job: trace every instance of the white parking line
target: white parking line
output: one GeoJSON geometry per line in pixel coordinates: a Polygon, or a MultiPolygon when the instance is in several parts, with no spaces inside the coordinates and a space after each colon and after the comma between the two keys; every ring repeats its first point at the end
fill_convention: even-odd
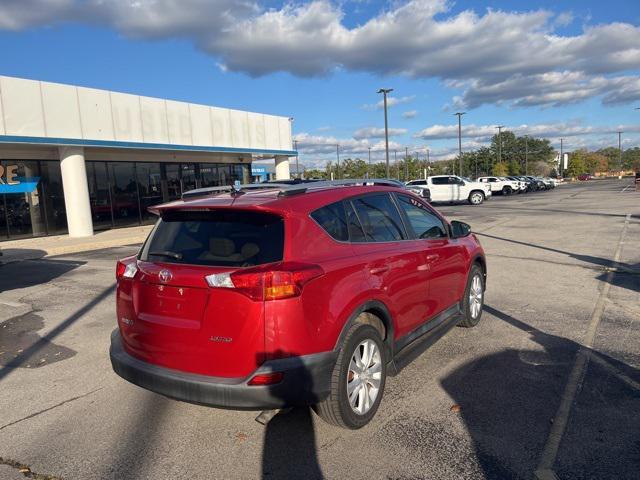
{"type": "MultiPolygon", "coordinates": [[[[554,418],[553,424],[546,442],[539,462],[534,474],[538,480],[554,480],[558,478],[553,470],[562,438],[566,429],[570,413],[576,394],[581,387],[590,358],[596,332],[604,311],[605,301],[609,293],[615,272],[610,270],[604,280],[604,284],[593,311],[584,341],[576,357],[573,367],[561,398],[561,402],[554,418]]],[[[614,257],[614,264],[619,263],[621,252],[631,215],[627,214],[614,257]]]]}

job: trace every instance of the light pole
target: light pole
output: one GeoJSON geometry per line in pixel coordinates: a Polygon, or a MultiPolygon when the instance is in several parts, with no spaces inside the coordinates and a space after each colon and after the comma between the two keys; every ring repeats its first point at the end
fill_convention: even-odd
{"type": "Polygon", "coordinates": [[[618,131],[618,140],[619,160],[619,169],[622,170],[622,156],[621,137],[622,131],[618,131]]]}
{"type": "Polygon", "coordinates": [[[384,111],[385,135],[385,143],[386,165],[386,175],[388,179],[390,175],[389,166],[389,152],[388,129],[388,125],[387,102],[387,94],[393,91],[393,89],[386,89],[380,88],[377,93],[383,93],[384,111]]]}
{"type": "Polygon", "coordinates": [[[461,135],[461,117],[467,112],[458,112],[454,114],[454,115],[458,117],[458,124],[459,156],[459,172],[460,176],[462,176],[463,164],[462,156],[461,135]]]}
{"type": "Polygon", "coordinates": [[[500,125],[496,127],[494,127],[498,129],[498,163],[501,163],[501,147],[502,149],[501,140],[501,132],[503,127],[504,129],[504,125],[500,125]]]}
{"type": "Polygon", "coordinates": [[[296,140],[294,140],[294,149],[296,153],[296,157],[295,155],[296,161],[296,176],[299,180],[300,177],[299,168],[298,146],[298,141],[296,140]]]}
{"type": "Polygon", "coordinates": [[[397,177],[398,181],[400,179],[399,168],[399,164],[397,158],[397,150],[394,150],[394,160],[396,167],[397,173],[397,177]]]}
{"type": "MultiPolygon", "coordinates": [[[[428,147],[426,151],[426,156],[428,173],[430,174],[431,167],[430,162],[430,150],[428,147]]],[[[425,178],[426,180],[426,175],[425,178]]]]}
{"type": "Polygon", "coordinates": [[[339,144],[337,144],[336,147],[337,162],[336,169],[336,176],[338,180],[340,178],[339,161],[340,163],[339,148],[339,144]]]}
{"type": "Polygon", "coordinates": [[[408,167],[408,147],[405,147],[405,160],[404,164],[405,176],[405,181],[408,181],[408,174],[409,170],[408,167]]]}
{"type": "Polygon", "coordinates": [[[371,164],[371,147],[368,147],[368,161],[367,178],[371,177],[370,176],[371,164]]]}
{"type": "Polygon", "coordinates": [[[563,138],[561,138],[560,141],[560,157],[559,168],[559,172],[561,179],[563,176],[564,159],[563,144],[563,138]]]}
{"type": "Polygon", "coordinates": [[[525,175],[528,175],[528,135],[525,135],[525,175]]]}

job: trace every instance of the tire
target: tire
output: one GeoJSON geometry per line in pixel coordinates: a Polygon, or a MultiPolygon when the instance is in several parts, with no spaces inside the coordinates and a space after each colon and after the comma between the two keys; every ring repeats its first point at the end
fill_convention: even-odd
{"type": "Polygon", "coordinates": [[[471,192],[468,198],[468,202],[473,205],[478,205],[482,204],[485,198],[485,197],[484,193],[478,190],[476,190],[471,192]]]}
{"type": "MultiPolygon", "coordinates": [[[[481,267],[477,264],[473,264],[470,271],[463,299],[463,318],[458,324],[459,326],[468,328],[476,326],[479,322],[482,315],[484,302],[485,280],[481,267]],[[477,282],[474,288],[474,282],[477,278],[480,286],[479,307],[477,311],[473,309],[472,299],[472,289],[477,288],[477,282]]],[[[478,299],[477,292],[473,297],[478,299]]]]}
{"type": "MultiPolygon", "coordinates": [[[[386,378],[386,356],[383,342],[378,332],[372,325],[356,323],[348,331],[333,370],[331,380],[331,391],[327,398],[313,407],[317,415],[328,423],[344,428],[355,430],[363,427],[369,423],[377,411],[383,395],[386,378]],[[371,368],[379,372],[379,379],[377,373],[367,378],[371,380],[378,380],[378,389],[373,401],[365,411],[366,404],[362,403],[366,394],[355,394],[355,408],[351,405],[348,394],[348,383],[355,383],[358,379],[351,367],[358,368],[354,361],[352,365],[352,358],[364,351],[362,346],[367,341],[376,345],[379,365],[377,360],[371,368]],[[362,414],[356,411],[358,406],[364,407],[362,414]]],[[[367,381],[359,383],[365,385],[369,388],[373,385],[367,381]]],[[[355,387],[354,393],[362,389],[355,387]]]]}
{"type": "Polygon", "coordinates": [[[513,189],[509,186],[505,186],[502,191],[503,195],[507,196],[512,194],[513,193],[513,189]]]}

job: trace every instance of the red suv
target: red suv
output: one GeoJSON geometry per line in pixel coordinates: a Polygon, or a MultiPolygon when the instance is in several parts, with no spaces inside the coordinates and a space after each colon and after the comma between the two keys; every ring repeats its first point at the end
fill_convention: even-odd
{"type": "Polygon", "coordinates": [[[280,185],[259,184],[226,189],[202,189],[185,193],[182,200],[151,208],[160,218],[138,254],[117,263],[117,318],[119,329],[112,333],[110,354],[114,372],[136,385],[181,401],[232,409],[264,410],[308,404],[327,422],[353,429],[363,427],[374,416],[382,397],[386,376],[396,374],[416,353],[446,333],[453,325],[475,326],[481,318],[486,277],[486,261],[479,241],[464,222],[448,222],[421,198],[392,181],[370,180],[280,185]]]}

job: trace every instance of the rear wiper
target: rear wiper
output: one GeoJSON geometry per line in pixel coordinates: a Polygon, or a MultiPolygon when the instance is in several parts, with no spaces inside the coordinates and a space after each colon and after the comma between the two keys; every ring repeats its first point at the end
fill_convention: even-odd
{"type": "Polygon", "coordinates": [[[183,256],[182,254],[170,251],[154,251],[149,253],[148,255],[158,256],[162,256],[176,259],[177,260],[182,260],[183,256]]]}

